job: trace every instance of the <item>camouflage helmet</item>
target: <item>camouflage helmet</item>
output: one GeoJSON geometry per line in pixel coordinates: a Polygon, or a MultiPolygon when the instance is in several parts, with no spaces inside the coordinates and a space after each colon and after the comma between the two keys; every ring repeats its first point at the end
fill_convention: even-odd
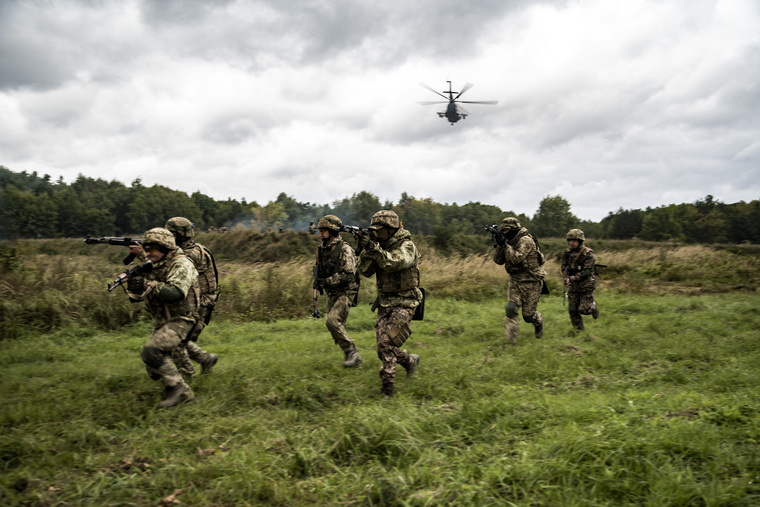
{"type": "Polygon", "coordinates": [[[149,230],[143,235],[142,243],[144,246],[151,245],[155,245],[166,250],[172,250],[176,248],[176,244],[174,236],[170,231],[164,228],[157,227],[149,230]]]}
{"type": "Polygon", "coordinates": [[[371,221],[370,229],[379,229],[383,227],[388,227],[398,229],[401,227],[401,223],[397,214],[391,210],[382,210],[377,212],[372,216],[371,221]]]}
{"type": "Polygon", "coordinates": [[[172,233],[176,237],[192,238],[195,233],[195,224],[186,218],[182,217],[173,217],[167,221],[164,227],[172,233]]]}
{"type": "Polygon", "coordinates": [[[567,234],[566,239],[569,240],[577,240],[581,242],[585,241],[585,236],[583,231],[579,229],[571,229],[567,234]]]}
{"type": "Polygon", "coordinates": [[[500,224],[499,229],[503,231],[506,230],[521,229],[521,225],[518,219],[514,217],[508,217],[504,218],[500,224]]]}
{"type": "Polygon", "coordinates": [[[318,221],[317,228],[320,229],[329,229],[335,231],[340,231],[342,225],[342,221],[335,215],[330,214],[325,216],[318,221]]]}

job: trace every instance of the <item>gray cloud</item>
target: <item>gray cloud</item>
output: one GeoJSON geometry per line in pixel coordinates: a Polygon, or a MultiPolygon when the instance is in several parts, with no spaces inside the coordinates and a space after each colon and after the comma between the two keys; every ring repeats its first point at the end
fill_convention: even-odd
{"type": "Polygon", "coordinates": [[[266,203],[283,191],[301,201],[328,203],[364,189],[394,202],[404,192],[445,202],[481,201],[532,215],[545,195],[564,195],[581,218],[600,219],[610,211],[695,200],[709,193],[726,202],[760,197],[760,44],[757,35],[760,7],[751,0],[633,0],[618,4],[602,0],[554,1],[423,1],[391,4],[365,1],[120,0],[47,2],[19,0],[0,2],[0,163],[13,170],[35,171],[72,181],[78,174],[130,182],[136,177],[189,192],[199,190],[221,200],[230,197],[266,203]],[[416,101],[436,99],[417,82],[421,80],[442,91],[450,79],[456,89],[472,81],[467,100],[499,100],[499,106],[467,105],[472,115],[453,126],[435,115],[443,106],[419,106],[416,101]]]}

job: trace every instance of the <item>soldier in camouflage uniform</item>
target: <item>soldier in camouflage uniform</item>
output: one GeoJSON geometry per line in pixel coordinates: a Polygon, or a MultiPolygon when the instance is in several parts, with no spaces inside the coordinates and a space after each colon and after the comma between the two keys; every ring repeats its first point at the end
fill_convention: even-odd
{"type": "Polygon", "coordinates": [[[581,229],[572,229],[567,234],[568,247],[564,253],[561,263],[561,268],[565,282],[565,288],[568,298],[568,310],[573,327],[581,332],[585,329],[581,315],[590,315],[596,320],[600,314],[594,295],[596,284],[596,272],[594,251],[583,245],[586,237],[581,229]]]}
{"type": "Polygon", "coordinates": [[[201,364],[201,374],[209,374],[214,366],[218,361],[218,355],[209,353],[201,348],[197,343],[198,337],[209,321],[218,297],[218,274],[213,257],[206,247],[194,241],[195,225],[185,217],[173,217],[166,222],[165,228],[172,233],[177,244],[188,258],[192,261],[198,271],[201,296],[199,313],[200,321],[196,327],[192,336],[184,345],[175,349],[173,355],[173,360],[180,372],[191,378],[196,372],[191,360],[201,364]]]}
{"type": "Polygon", "coordinates": [[[151,379],[162,381],[164,386],[163,398],[158,407],[165,408],[195,400],[194,393],[185,382],[172,361],[172,351],[189,337],[199,318],[198,312],[200,297],[197,270],[193,264],[176,245],[173,235],[167,230],[162,228],[155,228],[146,232],[143,238],[143,248],[147,257],[152,262],[153,270],[141,276],[131,276],[127,283],[129,296],[132,301],[144,301],[147,308],[153,317],[153,330],[151,338],[142,350],[142,358],[151,379]]]}
{"type": "Polygon", "coordinates": [[[419,273],[418,264],[420,256],[409,232],[404,229],[397,214],[390,210],[380,210],[371,217],[370,232],[361,233],[358,241],[361,252],[359,259],[359,273],[366,278],[375,274],[377,283],[377,298],[374,304],[378,310],[376,325],[377,351],[382,364],[379,372],[382,385],[382,392],[387,398],[394,394],[395,369],[397,363],[405,368],[409,377],[416,372],[420,359],[419,355],[400,349],[412,332],[409,324],[414,316],[415,310],[423,301],[423,295],[419,287],[419,273]]]}
{"type": "Polygon", "coordinates": [[[509,275],[508,302],[505,308],[506,312],[505,331],[507,343],[516,344],[519,333],[519,324],[518,313],[521,307],[523,320],[534,325],[534,336],[539,339],[543,334],[543,319],[537,308],[546,273],[542,266],[543,260],[536,241],[526,228],[521,227],[519,220],[513,217],[508,217],[502,220],[499,229],[503,235],[503,239],[500,244],[495,244],[493,259],[496,264],[503,265],[509,275]]]}
{"type": "Polygon", "coordinates": [[[317,227],[322,239],[322,244],[317,247],[316,262],[318,276],[317,281],[317,289],[326,290],[328,299],[327,305],[328,311],[326,318],[326,325],[334,341],[342,350],[344,354],[343,367],[352,367],[359,366],[363,361],[357,349],[354,341],[348,335],[346,329],[346,322],[350,307],[356,306],[359,284],[359,278],[357,274],[356,257],[353,247],[343,240],[339,233],[343,222],[335,215],[327,215],[318,221],[317,227]]]}

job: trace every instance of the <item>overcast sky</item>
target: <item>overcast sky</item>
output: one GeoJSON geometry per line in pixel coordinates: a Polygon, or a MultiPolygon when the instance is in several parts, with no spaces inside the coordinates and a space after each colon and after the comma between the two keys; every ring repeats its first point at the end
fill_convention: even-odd
{"type": "Polygon", "coordinates": [[[35,172],[71,183],[78,175],[130,183],[139,177],[145,185],[160,184],[179,190],[266,204],[283,192],[302,202],[328,204],[366,189],[383,200],[398,201],[402,192],[443,203],[481,202],[533,216],[544,196],[562,195],[579,218],[598,221],[612,211],[695,201],[709,194],[726,203],[760,199],[760,3],[756,0],[371,0],[27,0],[0,1],[0,164],[16,172],[35,172]],[[443,92],[451,79],[455,91],[472,82],[462,100],[499,100],[498,105],[465,105],[471,116],[453,125],[436,115],[445,105],[419,105],[437,97],[418,82],[443,92]]]}

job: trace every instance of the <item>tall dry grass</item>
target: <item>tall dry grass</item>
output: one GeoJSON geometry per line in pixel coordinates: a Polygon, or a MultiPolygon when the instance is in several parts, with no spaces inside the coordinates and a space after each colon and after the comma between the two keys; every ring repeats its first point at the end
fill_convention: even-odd
{"type": "MultiPolygon", "coordinates": [[[[108,294],[105,285],[124,269],[120,262],[126,249],[104,245],[84,245],[80,239],[66,240],[31,240],[14,243],[0,242],[0,339],[73,325],[115,329],[144,316],[140,305],[130,304],[120,289],[108,294]]],[[[307,316],[311,313],[313,249],[319,241],[312,235],[294,233],[268,234],[234,231],[228,234],[200,239],[218,248],[215,253],[219,270],[222,293],[214,319],[269,321],[307,316]],[[251,261],[255,258],[275,258],[272,262],[251,261]]],[[[696,293],[742,291],[756,291],[760,278],[760,253],[751,249],[696,245],[616,243],[606,241],[595,249],[597,262],[609,266],[600,270],[599,290],[633,293],[676,292],[696,293]]],[[[479,301],[506,295],[508,278],[503,267],[492,262],[490,253],[482,253],[483,238],[473,238],[474,252],[469,255],[439,253],[425,238],[416,239],[422,254],[421,282],[431,300],[479,301]]],[[[559,263],[565,243],[547,240],[543,244],[546,257],[547,284],[553,294],[562,294],[562,284],[559,263]]],[[[375,281],[371,278],[362,280],[358,304],[368,304],[374,299],[375,281]]]]}

